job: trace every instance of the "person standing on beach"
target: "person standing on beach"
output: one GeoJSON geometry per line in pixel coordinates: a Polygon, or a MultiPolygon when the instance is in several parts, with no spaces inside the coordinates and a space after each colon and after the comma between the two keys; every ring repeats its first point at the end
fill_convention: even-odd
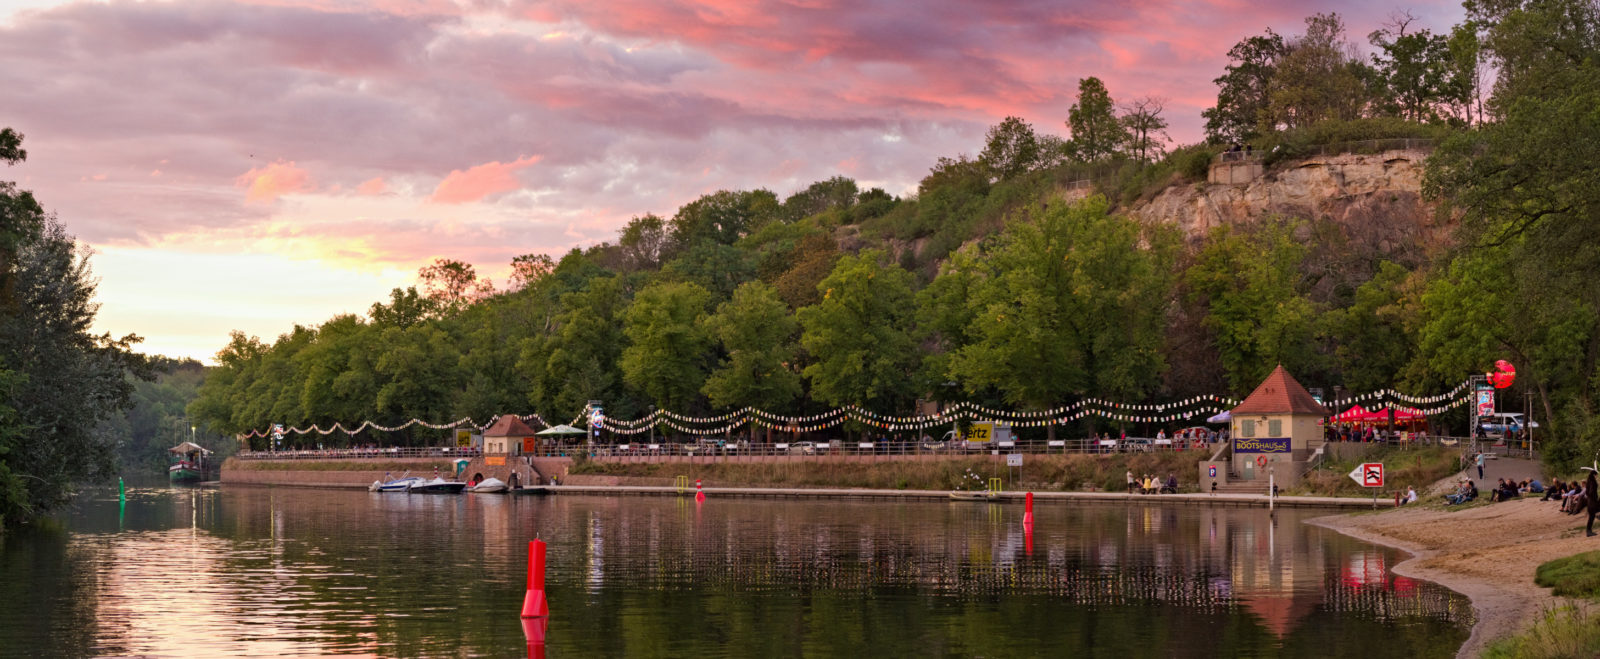
{"type": "Polygon", "coordinates": [[[1483,480],[1484,476],[1485,456],[1483,452],[1479,452],[1476,456],[1475,461],[1478,473],[1478,480],[1483,480]]]}
{"type": "Polygon", "coordinates": [[[1134,477],[1130,469],[1126,474],[1127,484],[1127,489],[1129,494],[1133,494],[1135,485],[1134,477]]]}
{"type": "Polygon", "coordinates": [[[1596,473],[1591,471],[1586,482],[1585,495],[1587,499],[1588,519],[1586,527],[1586,532],[1587,536],[1592,537],[1596,535],[1593,529],[1593,523],[1597,514],[1597,509],[1600,509],[1600,494],[1596,490],[1597,482],[1596,473]]]}

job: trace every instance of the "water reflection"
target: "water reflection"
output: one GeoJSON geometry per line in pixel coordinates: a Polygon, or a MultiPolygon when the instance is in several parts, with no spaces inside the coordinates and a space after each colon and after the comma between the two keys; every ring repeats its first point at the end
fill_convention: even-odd
{"type": "Polygon", "coordinates": [[[1310,512],[1049,504],[1038,505],[1032,534],[1021,523],[1022,507],[977,503],[737,500],[661,498],[431,496],[339,491],[233,488],[221,490],[130,489],[127,516],[117,515],[116,493],[83,501],[62,528],[8,537],[0,551],[0,596],[31,595],[40,607],[9,607],[0,613],[0,651],[45,646],[57,654],[140,654],[175,656],[366,654],[393,656],[452,654],[520,656],[530,647],[516,615],[523,597],[526,542],[537,534],[549,543],[548,591],[553,614],[545,638],[552,654],[684,656],[853,655],[874,647],[894,654],[1015,656],[1088,653],[1179,656],[1450,656],[1465,638],[1471,615],[1466,600],[1437,587],[1391,575],[1396,554],[1300,523],[1310,512]],[[38,629],[41,617],[48,628],[73,630],[54,638],[38,629]]]}

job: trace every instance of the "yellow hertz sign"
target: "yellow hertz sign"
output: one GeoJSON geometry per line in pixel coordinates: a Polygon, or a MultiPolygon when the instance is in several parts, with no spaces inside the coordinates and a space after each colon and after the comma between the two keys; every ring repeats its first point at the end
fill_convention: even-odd
{"type": "Polygon", "coordinates": [[[472,438],[471,431],[458,429],[456,432],[456,439],[458,447],[470,447],[472,444],[472,438]]]}
{"type": "Polygon", "coordinates": [[[986,442],[990,441],[993,435],[993,423],[984,423],[982,424],[972,424],[969,428],[967,432],[962,435],[962,439],[968,442],[986,442]]]}

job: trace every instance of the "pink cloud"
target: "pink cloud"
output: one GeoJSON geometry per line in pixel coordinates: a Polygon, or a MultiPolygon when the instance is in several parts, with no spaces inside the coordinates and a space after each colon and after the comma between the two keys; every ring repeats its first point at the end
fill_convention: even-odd
{"type": "Polygon", "coordinates": [[[271,202],[286,194],[298,192],[308,192],[315,189],[308,172],[296,166],[294,162],[277,161],[264,167],[253,168],[236,179],[236,186],[247,188],[246,202],[271,202]]]}
{"type": "Polygon", "coordinates": [[[357,194],[372,196],[381,195],[388,192],[388,186],[382,177],[375,177],[362,182],[356,189],[357,194]]]}
{"type": "Polygon", "coordinates": [[[487,197],[519,189],[522,184],[514,177],[514,172],[537,163],[542,157],[537,155],[518,159],[509,163],[494,161],[475,166],[465,170],[453,170],[438,186],[428,200],[434,203],[467,203],[481,200],[487,197]]]}

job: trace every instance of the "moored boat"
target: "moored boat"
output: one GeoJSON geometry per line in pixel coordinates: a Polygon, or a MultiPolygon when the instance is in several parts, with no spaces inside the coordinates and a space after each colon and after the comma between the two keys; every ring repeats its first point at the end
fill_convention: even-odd
{"type": "Polygon", "coordinates": [[[169,470],[169,480],[173,483],[196,483],[205,480],[206,470],[206,458],[211,452],[191,442],[186,441],[175,447],[168,449],[170,459],[169,470]]]}
{"type": "Polygon", "coordinates": [[[954,500],[968,500],[973,501],[994,500],[998,498],[998,493],[991,491],[962,491],[958,490],[949,492],[950,498],[954,500]]]}
{"type": "Polygon", "coordinates": [[[493,477],[489,477],[468,488],[468,491],[475,493],[506,493],[508,488],[505,482],[493,477]]]}
{"type": "Polygon", "coordinates": [[[431,480],[412,483],[406,491],[416,493],[453,494],[462,492],[466,486],[465,482],[453,481],[446,481],[441,478],[436,477],[431,480]]]}
{"type": "Polygon", "coordinates": [[[390,480],[386,482],[375,481],[369,487],[369,491],[378,492],[407,492],[412,484],[422,482],[426,479],[419,477],[402,477],[402,478],[390,480]]]}

